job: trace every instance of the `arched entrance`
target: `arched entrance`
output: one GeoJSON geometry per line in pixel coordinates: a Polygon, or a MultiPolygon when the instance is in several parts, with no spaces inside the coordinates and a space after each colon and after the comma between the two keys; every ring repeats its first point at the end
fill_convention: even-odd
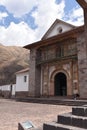
{"type": "Polygon", "coordinates": [[[60,72],[56,74],[54,78],[54,95],[57,96],[66,96],[67,94],[67,78],[65,74],[61,72],[60,72]]]}

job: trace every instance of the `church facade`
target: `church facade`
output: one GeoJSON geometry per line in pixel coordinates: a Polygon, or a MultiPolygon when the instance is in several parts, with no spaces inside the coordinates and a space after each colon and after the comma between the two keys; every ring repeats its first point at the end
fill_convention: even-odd
{"type": "Polygon", "coordinates": [[[86,17],[87,19],[87,13],[85,13],[87,10],[87,4],[82,3],[81,0],[77,0],[84,9],[84,17],[85,24],[84,26],[76,27],[65,22],[57,19],[49,29],[40,41],[36,42],[37,43],[30,44],[24,47],[30,50],[30,62],[29,81],[29,96],[34,96],[39,97],[44,96],[42,97],[55,96],[65,96],[70,97],[74,94],[74,90],[76,89],[81,98],[87,98],[87,47],[86,34],[87,22],[86,17]],[[85,7],[82,6],[85,5],[85,7]]]}

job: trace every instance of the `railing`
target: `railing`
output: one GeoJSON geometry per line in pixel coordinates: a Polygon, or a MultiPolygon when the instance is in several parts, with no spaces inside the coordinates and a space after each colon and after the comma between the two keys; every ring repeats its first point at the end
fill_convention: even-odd
{"type": "Polygon", "coordinates": [[[36,64],[38,65],[44,63],[55,61],[66,59],[70,59],[77,58],[77,51],[75,49],[72,53],[70,52],[63,53],[59,54],[57,54],[51,55],[53,54],[44,56],[38,56],[36,59],[36,64]]]}

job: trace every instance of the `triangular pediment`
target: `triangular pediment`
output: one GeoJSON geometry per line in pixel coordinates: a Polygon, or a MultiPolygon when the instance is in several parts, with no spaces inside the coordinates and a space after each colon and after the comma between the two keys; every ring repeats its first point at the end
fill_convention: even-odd
{"type": "Polygon", "coordinates": [[[42,38],[42,39],[46,39],[52,37],[56,35],[58,35],[65,32],[69,31],[75,28],[76,28],[76,27],[70,24],[58,19],[55,20],[55,21],[44,35],[42,38]]]}

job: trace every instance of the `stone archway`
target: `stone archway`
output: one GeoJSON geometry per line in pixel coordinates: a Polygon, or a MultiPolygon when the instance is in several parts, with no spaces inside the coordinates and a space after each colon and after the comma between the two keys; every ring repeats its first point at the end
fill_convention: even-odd
{"type": "Polygon", "coordinates": [[[60,72],[56,74],[54,78],[54,95],[57,96],[66,96],[67,94],[67,79],[66,75],[62,72],[60,72]]]}
{"type": "MultiPolygon", "coordinates": [[[[72,82],[71,75],[67,74],[69,73],[64,70],[56,70],[54,71],[53,71],[50,77],[49,90],[49,95],[52,96],[56,96],[54,95],[60,96],[58,95],[63,96],[65,95],[66,96],[71,96],[72,94],[72,82]],[[65,76],[65,85],[66,85],[64,89],[67,89],[64,91],[66,91],[64,95],[63,90],[63,86],[62,89],[62,94],[59,94],[59,95],[55,93],[55,76],[59,74],[62,74],[63,81],[65,76]]],[[[60,77],[60,76],[59,75],[59,77],[60,77]]],[[[58,78],[58,77],[57,76],[57,78],[58,78]]]]}

